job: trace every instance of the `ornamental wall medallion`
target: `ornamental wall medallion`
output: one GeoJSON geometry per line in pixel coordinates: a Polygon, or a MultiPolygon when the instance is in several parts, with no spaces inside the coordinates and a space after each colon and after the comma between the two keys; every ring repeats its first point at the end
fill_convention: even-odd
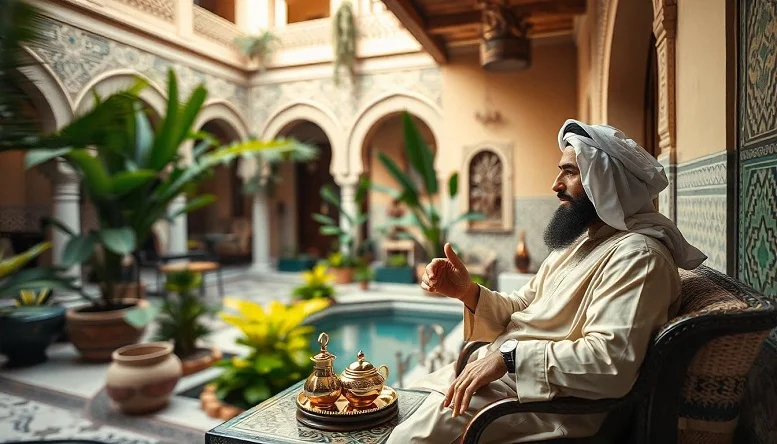
{"type": "Polygon", "coordinates": [[[460,178],[462,185],[461,194],[464,200],[462,210],[479,212],[484,216],[483,220],[469,222],[468,229],[472,231],[513,231],[513,190],[512,171],[513,167],[512,154],[512,144],[506,143],[489,143],[464,147],[462,173],[460,178]]]}

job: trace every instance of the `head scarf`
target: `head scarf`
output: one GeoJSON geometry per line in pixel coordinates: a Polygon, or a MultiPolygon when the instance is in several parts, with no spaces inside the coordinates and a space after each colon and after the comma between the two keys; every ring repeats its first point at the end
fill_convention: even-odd
{"type": "Polygon", "coordinates": [[[664,244],[672,254],[677,265],[684,269],[694,269],[708,258],[703,253],[688,243],[673,222],[656,211],[652,201],[669,184],[662,165],[633,140],[616,128],[606,125],[588,125],[573,119],[568,119],[562,126],[558,135],[559,148],[563,151],[569,143],[574,148],[583,186],[587,195],[592,202],[600,219],[608,225],[620,230],[636,232],[655,238],[664,244]],[[577,134],[567,127],[573,124],[577,125],[585,131],[589,137],[577,134]]]}

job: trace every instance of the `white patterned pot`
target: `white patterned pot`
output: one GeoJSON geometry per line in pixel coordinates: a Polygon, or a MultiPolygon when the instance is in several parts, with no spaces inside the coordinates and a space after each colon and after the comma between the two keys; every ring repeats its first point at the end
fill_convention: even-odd
{"type": "Polygon", "coordinates": [[[157,411],[168,404],[169,398],[182,375],[182,365],[180,360],[173,352],[173,345],[166,342],[152,342],[154,343],[134,344],[116,349],[112,355],[113,361],[108,370],[106,378],[106,391],[120,411],[130,414],[139,414],[157,411]]]}

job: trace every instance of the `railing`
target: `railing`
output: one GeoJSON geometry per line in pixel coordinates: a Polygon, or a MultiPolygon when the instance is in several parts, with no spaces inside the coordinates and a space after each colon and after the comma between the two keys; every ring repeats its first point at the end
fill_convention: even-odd
{"type": "Polygon", "coordinates": [[[193,5],[193,26],[195,34],[223,44],[232,47],[235,38],[244,35],[235,24],[197,5],[193,5]]]}
{"type": "Polygon", "coordinates": [[[149,14],[168,22],[174,22],[175,18],[175,0],[125,0],[125,4],[128,6],[149,14]]]}

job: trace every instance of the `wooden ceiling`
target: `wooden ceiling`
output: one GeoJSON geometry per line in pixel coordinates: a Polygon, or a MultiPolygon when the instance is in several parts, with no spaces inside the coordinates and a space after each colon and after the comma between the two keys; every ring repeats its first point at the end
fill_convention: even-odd
{"type": "MultiPolygon", "coordinates": [[[[477,45],[480,39],[481,25],[481,9],[479,0],[382,0],[387,8],[394,13],[400,21],[438,63],[446,63],[450,48],[455,47],[477,45]]],[[[529,35],[532,39],[572,33],[575,16],[586,13],[586,0],[504,0],[516,18],[526,15],[529,26],[529,35]]]]}

